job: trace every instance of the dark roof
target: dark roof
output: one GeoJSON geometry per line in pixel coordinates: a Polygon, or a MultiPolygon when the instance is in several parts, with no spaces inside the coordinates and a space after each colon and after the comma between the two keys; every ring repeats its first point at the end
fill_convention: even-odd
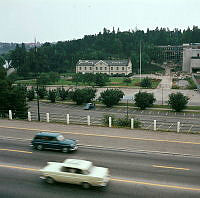
{"type": "Polygon", "coordinates": [[[75,65],[78,66],[95,66],[96,63],[100,62],[100,61],[105,63],[109,66],[127,66],[129,61],[128,62],[128,58],[127,60],[79,60],[77,64],[75,65]]]}
{"type": "Polygon", "coordinates": [[[40,132],[35,135],[37,136],[43,136],[56,137],[61,134],[59,133],[54,133],[44,132],[40,132]]]}

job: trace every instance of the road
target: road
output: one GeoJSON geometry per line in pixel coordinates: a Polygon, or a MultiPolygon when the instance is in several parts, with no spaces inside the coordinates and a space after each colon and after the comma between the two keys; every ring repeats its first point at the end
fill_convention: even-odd
{"type": "MultiPolygon", "coordinates": [[[[180,134],[180,143],[174,144],[169,138],[167,143],[158,141],[161,137],[166,138],[162,135],[156,134],[155,136],[148,134],[142,139],[133,139],[132,134],[127,134],[125,130],[116,131],[108,129],[107,133],[101,128],[93,128],[93,130],[88,130],[86,134],[96,133],[96,136],[84,136],[83,133],[87,128],[81,128],[75,127],[67,128],[61,125],[55,125],[43,123],[31,123],[25,122],[0,120],[0,171],[1,175],[0,180],[0,197],[5,198],[20,197],[60,197],[103,197],[116,198],[127,197],[140,197],[147,198],[155,197],[166,198],[170,197],[177,198],[195,198],[200,196],[200,189],[199,184],[200,174],[199,169],[200,157],[192,155],[188,156],[180,155],[166,155],[162,153],[155,153],[149,152],[141,153],[133,151],[119,150],[122,140],[122,144],[126,143],[131,148],[130,137],[134,143],[143,143],[147,149],[152,149],[151,144],[161,149],[165,146],[169,147],[173,147],[174,151],[179,149],[180,144],[184,144],[183,152],[189,150],[195,154],[199,148],[198,141],[200,142],[199,137],[194,135],[189,136],[191,141],[190,143],[183,143],[184,139],[186,140],[186,136],[180,134]],[[84,190],[79,186],[64,184],[57,184],[50,186],[44,183],[39,180],[39,169],[45,165],[47,161],[56,161],[60,162],[67,158],[78,158],[92,160],[97,165],[107,167],[111,170],[112,179],[109,185],[106,189],[93,188],[89,190],[84,190]],[[65,131],[64,136],[73,137],[79,137],[80,148],[77,152],[69,154],[59,153],[61,152],[45,151],[39,152],[30,148],[29,143],[36,131],[51,130],[56,130],[56,128],[65,131]],[[94,145],[101,145],[101,147],[94,147],[88,148],[86,144],[89,142],[94,145]],[[111,143],[117,141],[115,149],[108,149],[111,143]],[[128,138],[121,140],[122,134],[116,138],[118,131],[128,138]],[[102,132],[103,136],[102,138],[98,132],[102,132]],[[104,135],[110,133],[110,137],[104,135]]],[[[176,134],[171,134],[174,140],[176,134]]],[[[133,134],[136,138],[137,134],[133,134]]]]}
{"type": "MultiPolygon", "coordinates": [[[[200,132],[200,112],[193,113],[195,112],[189,113],[191,112],[183,113],[178,113],[166,111],[156,111],[148,110],[142,111],[134,109],[129,107],[128,112],[130,117],[133,117],[140,120],[142,123],[142,128],[147,129],[153,130],[153,123],[155,119],[157,122],[157,130],[173,131],[177,131],[177,122],[181,122],[181,127],[180,131],[185,132],[200,132]]],[[[46,113],[50,113],[50,119],[56,121],[62,121],[66,122],[66,114],[70,114],[70,118],[72,122],[77,123],[87,123],[87,115],[90,115],[92,124],[98,124],[96,125],[102,124],[102,119],[104,114],[112,114],[116,117],[123,117],[127,115],[127,107],[117,108],[109,108],[97,106],[95,110],[88,110],[90,111],[83,110],[83,106],[74,105],[66,104],[59,104],[55,103],[55,104],[40,102],[41,119],[44,120],[46,119],[46,113]]],[[[37,120],[37,105],[35,101],[29,103],[30,109],[33,116],[33,120],[37,120]]]]}

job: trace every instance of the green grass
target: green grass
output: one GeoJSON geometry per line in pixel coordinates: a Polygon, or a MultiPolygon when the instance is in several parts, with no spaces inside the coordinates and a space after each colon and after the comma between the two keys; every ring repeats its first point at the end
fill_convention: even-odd
{"type": "MultiPolygon", "coordinates": [[[[127,84],[123,82],[124,78],[125,77],[110,77],[110,82],[107,83],[106,86],[117,87],[126,87],[139,88],[139,84],[140,80],[139,78],[132,79],[131,83],[127,84]]],[[[69,86],[72,85],[76,85],[73,81],[65,79],[60,79],[58,82],[54,83],[53,84],[54,85],[65,85],[69,86]]],[[[14,83],[19,84],[30,85],[34,85],[36,84],[36,80],[34,79],[30,79],[32,80],[18,80],[14,83]]],[[[156,88],[160,82],[160,80],[153,80],[152,78],[152,88],[156,88]]],[[[81,82],[80,81],[77,85],[79,86],[83,86],[88,85],[81,82]]],[[[91,86],[96,86],[93,84],[91,84],[91,86]]],[[[51,84],[49,84],[49,85],[53,85],[51,84]]]]}

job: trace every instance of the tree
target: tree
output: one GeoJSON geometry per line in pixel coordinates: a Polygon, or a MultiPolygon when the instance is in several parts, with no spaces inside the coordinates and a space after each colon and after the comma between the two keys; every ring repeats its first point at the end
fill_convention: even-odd
{"type": "Polygon", "coordinates": [[[173,109],[178,112],[179,112],[186,108],[186,106],[189,100],[189,97],[183,95],[182,93],[178,92],[177,93],[173,93],[169,95],[169,98],[168,103],[171,107],[173,109]]]}
{"type": "Polygon", "coordinates": [[[156,100],[154,97],[154,95],[152,93],[142,92],[139,91],[136,95],[135,93],[134,99],[135,103],[136,106],[143,110],[147,108],[147,107],[151,107],[156,100]]]}
{"type": "Polygon", "coordinates": [[[57,90],[58,94],[61,99],[61,100],[65,100],[67,98],[69,93],[69,89],[65,90],[62,86],[62,88],[58,88],[57,90]]]}
{"type": "Polygon", "coordinates": [[[38,94],[40,99],[44,99],[44,98],[47,94],[47,92],[46,87],[42,86],[43,87],[39,87],[38,90],[38,94]]]}
{"type": "Polygon", "coordinates": [[[31,101],[35,98],[35,89],[32,87],[32,88],[28,90],[27,89],[26,96],[30,102],[31,101]]]}
{"type": "Polygon", "coordinates": [[[150,88],[152,87],[152,82],[150,78],[147,77],[145,78],[141,81],[141,87],[150,88]]]}
{"type": "Polygon", "coordinates": [[[50,103],[55,103],[57,95],[57,91],[55,90],[49,90],[48,93],[48,99],[52,102],[50,103]]]}
{"type": "Polygon", "coordinates": [[[76,102],[77,105],[81,105],[81,104],[90,102],[95,98],[96,90],[97,89],[89,88],[85,88],[83,89],[75,89],[75,90],[70,92],[70,94],[69,94],[71,99],[75,102],[76,102]]]}
{"type": "Polygon", "coordinates": [[[133,81],[129,78],[127,77],[123,79],[123,82],[126,83],[127,87],[128,85],[129,84],[133,81]]]}
{"type": "Polygon", "coordinates": [[[111,107],[118,104],[121,98],[123,98],[124,94],[121,90],[117,89],[107,89],[107,90],[100,93],[100,95],[99,100],[108,107],[111,107]]]}
{"type": "Polygon", "coordinates": [[[101,87],[106,85],[106,84],[109,80],[109,76],[105,74],[98,73],[96,74],[95,83],[96,85],[101,87]]]}

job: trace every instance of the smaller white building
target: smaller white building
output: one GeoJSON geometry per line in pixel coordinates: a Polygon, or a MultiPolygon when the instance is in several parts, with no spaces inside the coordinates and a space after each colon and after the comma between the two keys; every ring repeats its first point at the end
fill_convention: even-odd
{"type": "Polygon", "coordinates": [[[132,64],[130,59],[126,59],[128,60],[79,60],[77,64],[76,65],[76,73],[84,73],[82,74],[89,73],[94,73],[92,74],[101,73],[110,75],[117,74],[122,74],[127,75],[131,73],[132,73],[132,64]]]}

